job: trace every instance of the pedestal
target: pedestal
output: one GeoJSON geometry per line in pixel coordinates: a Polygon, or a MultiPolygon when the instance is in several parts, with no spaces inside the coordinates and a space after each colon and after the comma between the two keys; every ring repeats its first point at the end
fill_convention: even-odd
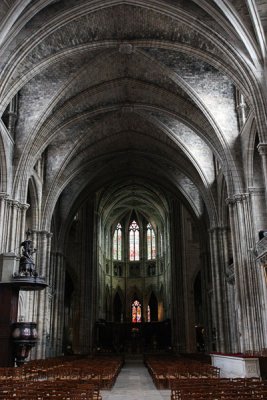
{"type": "Polygon", "coordinates": [[[37,341],[37,324],[34,322],[16,322],[12,324],[12,337],[14,352],[14,356],[16,361],[16,365],[19,366],[23,365],[25,363],[30,351],[35,345],[37,341]]]}
{"type": "Polygon", "coordinates": [[[20,333],[24,334],[27,332],[31,332],[30,337],[15,337],[18,330],[15,333],[13,329],[20,329],[22,325],[18,325],[14,328],[14,324],[17,324],[17,316],[19,292],[21,290],[43,290],[48,286],[45,282],[44,278],[29,272],[18,274],[14,272],[17,267],[17,256],[13,253],[0,254],[0,339],[0,367],[10,367],[14,366],[14,358],[15,356],[17,365],[23,364],[27,357],[31,348],[35,345],[37,338],[33,337],[36,330],[36,324],[32,323],[20,333]]]}

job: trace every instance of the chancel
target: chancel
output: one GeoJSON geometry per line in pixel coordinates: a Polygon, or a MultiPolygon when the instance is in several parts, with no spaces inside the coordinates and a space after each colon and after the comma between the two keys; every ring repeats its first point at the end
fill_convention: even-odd
{"type": "MultiPolygon", "coordinates": [[[[256,358],[260,360],[260,379],[265,378],[264,360],[267,354],[267,206],[267,97],[266,54],[267,0],[140,0],[0,0],[0,368],[16,368],[17,364],[29,365],[53,362],[56,370],[64,359],[79,361],[80,370],[86,368],[81,358],[107,357],[115,372],[105,388],[113,386],[123,361],[113,364],[112,356],[119,360],[145,360],[158,389],[170,390],[171,374],[164,376],[174,359],[180,357],[211,362],[210,354],[256,358]],[[14,330],[23,328],[34,327],[33,345],[16,364],[14,330]],[[165,369],[153,361],[156,356],[165,358],[165,369]],[[158,380],[156,371],[163,371],[164,383],[158,380]]],[[[222,377],[224,363],[220,365],[222,377]]]]}

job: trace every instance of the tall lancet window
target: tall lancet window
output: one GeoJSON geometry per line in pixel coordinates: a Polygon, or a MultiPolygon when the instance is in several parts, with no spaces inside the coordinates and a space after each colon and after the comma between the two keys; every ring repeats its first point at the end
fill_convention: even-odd
{"type": "Polygon", "coordinates": [[[140,259],[139,252],[139,227],[135,220],[134,219],[129,227],[129,257],[130,261],[137,261],[140,259]]]}
{"type": "Polygon", "coordinates": [[[113,259],[116,260],[121,261],[122,259],[122,227],[120,223],[119,222],[115,230],[113,238],[113,259]]]}
{"type": "Polygon", "coordinates": [[[152,259],[156,259],[156,242],[155,233],[150,223],[147,226],[147,258],[151,260],[152,259]]]}

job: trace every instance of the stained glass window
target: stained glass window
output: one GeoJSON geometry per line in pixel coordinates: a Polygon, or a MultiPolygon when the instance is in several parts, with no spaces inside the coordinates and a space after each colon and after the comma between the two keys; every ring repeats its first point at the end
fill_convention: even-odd
{"type": "Polygon", "coordinates": [[[147,226],[147,258],[150,259],[155,259],[156,257],[156,240],[154,231],[150,223],[147,226]]]}
{"type": "Polygon", "coordinates": [[[139,227],[137,223],[133,220],[129,228],[129,257],[130,261],[138,261],[139,259],[139,227]]]}
{"type": "Polygon", "coordinates": [[[141,311],[141,305],[139,301],[135,300],[132,304],[132,322],[135,323],[140,323],[142,318],[141,311]]]}
{"type": "Polygon", "coordinates": [[[121,261],[122,259],[122,227],[120,223],[119,222],[115,230],[113,238],[113,259],[121,261]]]}

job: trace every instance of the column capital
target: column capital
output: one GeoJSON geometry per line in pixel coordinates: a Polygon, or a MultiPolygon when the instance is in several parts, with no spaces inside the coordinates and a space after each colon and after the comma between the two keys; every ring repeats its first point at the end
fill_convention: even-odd
{"type": "Polygon", "coordinates": [[[0,199],[7,199],[9,196],[10,195],[4,192],[0,192],[0,199]]]}
{"type": "Polygon", "coordinates": [[[17,207],[18,209],[20,204],[19,201],[12,199],[7,199],[7,203],[12,207],[17,207]]]}
{"type": "Polygon", "coordinates": [[[267,155],[267,143],[259,143],[257,147],[259,154],[263,156],[263,155],[267,155]]]}
{"type": "Polygon", "coordinates": [[[9,196],[4,194],[2,197],[0,192],[0,198],[2,198],[6,199],[7,203],[11,206],[13,206],[21,209],[26,210],[30,207],[30,205],[26,203],[21,203],[20,201],[9,198],[7,197],[9,196]]]}
{"type": "Polygon", "coordinates": [[[225,200],[227,205],[232,205],[242,201],[246,200],[250,197],[250,193],[237,193],[230,197],[225,200]]]}
{"type": "Polygon", "coordinates": [[[21,209],[24,210],[28,210],[28,209],[30,206],[30,204],[26,203],[21,203],[20,206],[21,209]]]}
{"type": "Polygon", "coordinates": [[[53,235],[54,234],[50,232],[45,230],[29,229],[30,233],[33,233],[37,235],[47,236],[47,238],[51,238],[53,235]]]}
{"type": "Polygon", "coordinates": [[[227,231],[230,230],[230,227],[226,225],[221,225],[223,226],[212,226],[209,230],[208,228],[208,233],[219,232],[227,231]]]}

